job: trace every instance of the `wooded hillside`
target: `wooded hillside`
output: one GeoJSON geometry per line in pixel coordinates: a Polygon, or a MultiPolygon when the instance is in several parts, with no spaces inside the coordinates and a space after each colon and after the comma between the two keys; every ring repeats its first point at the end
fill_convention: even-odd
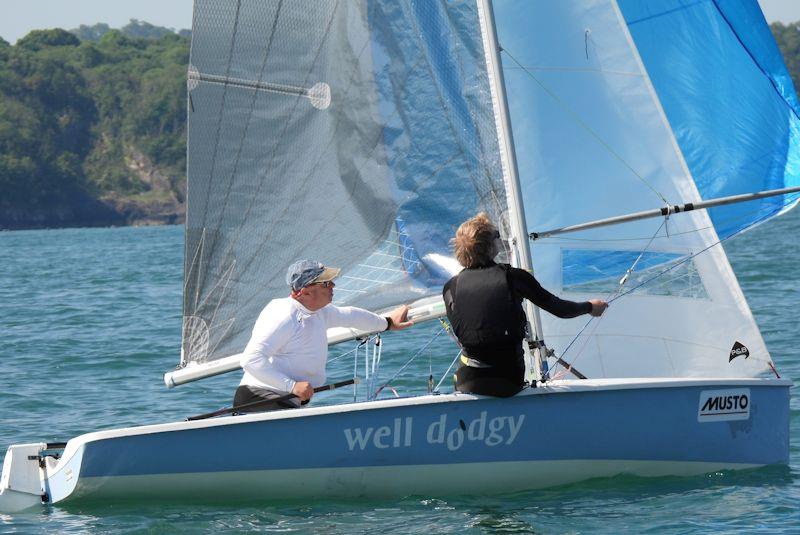
{"type": "Polygon", "coordinates": [[[189,49],[189,37],[133,20],[123,31],[100,26],[84,27],[85,41],[62,29],[33,31],[12,46],[0,39],[0,228],[16,228],[97,225],[179,221],[182,217],[185,174],[186,69],[189,49]],[[143,30],[156,34],[138,38],[129,36],[143,30]]]}

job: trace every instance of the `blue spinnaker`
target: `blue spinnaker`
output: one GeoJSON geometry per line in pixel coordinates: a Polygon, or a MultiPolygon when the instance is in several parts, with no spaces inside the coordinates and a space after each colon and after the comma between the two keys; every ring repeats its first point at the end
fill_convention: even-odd
{"type": "MultiPolygon", "coordinates": [[[[755,0],[620,0],[619,4],[637,48],[701,196],[706,199],[742,193],[800,185],[800,110],[794,88],[778,48],[755,0]]],[[[798,201],[798,195],[794,195],[711,209],[711,218],[721,238],[786,210],[798,201]]]]}

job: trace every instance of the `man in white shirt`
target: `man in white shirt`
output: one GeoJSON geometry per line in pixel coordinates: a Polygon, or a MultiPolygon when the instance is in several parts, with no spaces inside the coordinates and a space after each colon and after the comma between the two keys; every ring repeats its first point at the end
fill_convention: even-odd
{"type": "Polygon", "coordinates": [[[300,260],[288,268],[286,279],[291,291],[289,297],[272,300],[261,312],[240,361],[244,374],[234,397],[234,406],[260,401],[268,401],[291,393],[297,396],[287,401],[259,404],[250,410],[261,411],[296,407],[309,401],[313,394],[313,389],[325,384],[328,347],[326,329],[334,327],[348,327],[370,332],[385,330],[400,330],[413,325],[408,319],[408,306],[404,305],[394,310],[384,318],[364,309],[353,307],[338,307],[332,304],[334,280],[340,273],[340,269],[328,267],[316,261],[300,260]]]}

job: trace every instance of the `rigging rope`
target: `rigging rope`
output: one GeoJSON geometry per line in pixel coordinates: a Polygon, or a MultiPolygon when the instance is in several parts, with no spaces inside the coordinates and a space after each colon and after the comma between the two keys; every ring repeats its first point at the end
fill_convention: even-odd
{"type": "Polygon", "coordinates": [[[585,130],[610,154],[620,162],[644,184],[659,197],[660,200],[666,204],[670,204],[664,195],[663,195],[638,172],[594,130],[562,99],[556,93],[552,91],[543,83],[527,68],[520,62],[504,47],[500,47],[502,52],[504,53],[553,99],[557,102],[564,111],[569,115],[585,130]]]}
{"type": "MultiPolygon", "coordinates": [[[[358,374],[357,375],[358,363],[358,348],[366,345],[366,339],[365,342],[356,346],[356,351],[354,354],[354,362],[353,379],[357,378],[358,374]]],[[[354,390],[353,391],[353,402],[355,403],[357,400],[357,393],[358,381],[354,381],[353,386],[354,390]]],[[[366,346],[365,351],[366,353],[366,346]]]]}
{"type": "Polygon", "coordinates": [[[446,330],[442,328],[407,361],[393,376],[374,392],[371,399],[376,399],[382,390],[385,388],[395,379],[425,350],[446,330]]]}
{"type": "MultiPolygon", "coordinates": [[[[659,277],[714,247],[734,237],[751,228],[772,217],[775,213],[770,213],[756,220],[727,236],[707,246],[696,253],[693,253],[659,273],[613,298],[609,303],[618,299],[632,292],[659,277]]],[[[784,202],[784,206],[788,204],[784,202]]]]}
{"type": "MultiPolygon", "coordinates": [[[[613,294],[618,294],[630,276],[645,253],[650,247],[662,228],[666,226],[668,220],[666,216],[660,225],[650,239],[647,244],[639,254],[630,267],[626,271],[615,290],[608,294],[605,300],[609,304],[616,299],[613,294]]],[[[563,359],[567,352],[580,337],[587,327],[596,319],[595,325],[592,331],[592,335],[601,321],[602,316],[598,318],[590,317],[590,318],[562,352],[561,357],[563,359]]],[[[589,337],[587,337],[586,341],[570,364],[574,364],[577,359],[586,347],[589,337]]],[[[556,365],[560,365],[557,361],[556,365]]]]}
{"type": "Polygon", "coordinates": [[[372,337],[369,337],[362,339],[359,338],[355,340],[358,342],[355,348],[335,357],[331,359],[328,359],[327,363],[329,364],[336,361],[341,359],[357,351],[359,347],[369,342],[372,337]]]}
{"type": "Polygon", "coordinates": [[[368,383],[367,394],[369,400],[370,393],[374,391],[375,383],[380,367],[382,351],[382,345],[380,335],[376,335],[373,347],[372,364],[372,374],[368,383]]]}
{"type": "MultiPolygon", "coordinates": [[[[611,294],[616,293],[619,294],[607,301],[609,304],[629,294],[678,267],[716,246],[736,236],[770,218],[774,215],[774,210],[769,213],[732,233],[729,235],[720,239],[697,252],[689,255],[653,276],[645,280],[624,292],[619,292],[621,287],[611,294]]],[[[563,351],[561,356],[563,359],[567,352],[584,331],[595,318],[590,318],[563,351]]],[[[783,203],[784,207],[795,202],[791,200],[783,203]]],[[[768,364],[774,369],[772,362],[768,359],[768,364]]]]}
{"type": "Polygon", "coordinates": [[[440,387],[448,375],[450,371],[455,364],[462,355],[462,351],[459,351],[443,375],[440,380],[436,385],[432,392],[438,392],[440,387]]]}

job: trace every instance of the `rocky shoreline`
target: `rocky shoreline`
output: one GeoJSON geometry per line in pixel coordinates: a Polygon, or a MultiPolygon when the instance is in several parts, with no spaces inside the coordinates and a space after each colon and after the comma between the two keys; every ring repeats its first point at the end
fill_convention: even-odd
{"type": "Polygon", "coordinates": [[[96,198],[86,191],[75,188],[58,198],[43,197],[34,205],[21,206],[8,203],[0,205],[0,230],[13,230],[80,227],[129,226],[180,224],[185,221],[185,207],[182,196],[175,192],[185,189],[185,180],[171,178],[157,167],[141,152],[129,146],[126,150],[125,165],[147,188],[143,193],[125,196],[109,194],[96,198]]]}
{"type": "Polygon", "coordinates": [[[162,225],[171,224],[182,224],[185,219],[185,211],[183,206],[170,203],[146,204],[127,199],[113,201],[109,200],[98,200],[85,195],[81,198],[76,198],[75,202],[25,210],[10,208],[0,210],[0,230],[21,230],[55,228],[162,225]]]}

